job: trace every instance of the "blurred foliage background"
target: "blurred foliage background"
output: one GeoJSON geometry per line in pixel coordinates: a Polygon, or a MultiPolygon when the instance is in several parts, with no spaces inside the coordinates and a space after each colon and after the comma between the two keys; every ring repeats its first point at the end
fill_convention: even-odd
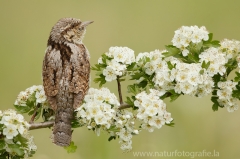
{"type": "MultiPolygon", "coordinates": [[[[165,45],[170,44],[175,30],[184,25],[192,25],[205,26],[209,31],[214,33],[214,39],[221,40],[225,38],[240,40],[240,1],[236,0],[177,0],[143,0],[139,1],[129,0],[114,1],[106,0],[99,1],[75,0],[64,1],[58,0],[47,1],[27,0],[16,1],[12,0],[0,0],[0,109],[4,110],[9,108],[13,108],[13,104],[19,92],[33,85],[38,85],[42,84],[41,73],[42,62],[50,30],[57,20],[63,17],[74,17],[83,20],[94,20],[94,23],[88,27],[84,42],[91,54],[91,65],[96,64],[99,55],[107,51],[110,46],[127,46],[135,51],[136,56],[139,52],[148,52],[157,49],[163,50],[165,45]]],[[[235,159],[240,158],[240,110],[233,113],[228,113],[226,109],[221,109],[217,112],[213,112],[211,108],[212,104],[209,97],[199,99],[186,96],[187,97],[181,97],[176,101],[172,103],[167,102],[168,110],[172,115],[176,124],[174,128],[165,126],[159,130],[150,133],[143,131],[137,136],[133,138],[133,151],[149,151],[154,152],[169,151],[218,151],[220,155],[219,159],[235,159]]],[[[78,147],[77,152],[69,155],[63,148],[53,145],[50,140],[51,129],[47,129],[35,130],[30,132],[35,136],[35,142],[38,147],[37,154],[32,158],[37,159],[51,159],[56,158],[60,159],[71,158],[85,159],[92,158],[114,159],[127,158],[135,158],[132,152],[126,153],[122,153],[118,141],[107,142],[107,135],[103,133],[98,137],[92,132],[83,127],[74,131],[73,135],[73,139],[78,147]]],[[[115,92],[117,92],[116,81],[105,85],[115,92]]],[[[98,87],[93,81],[91,87],[98,87]]],[[[122,93],[126,94],[126,89],[124,88],[122,93]]],[[[185,157],[169,157],[172,158],[187,158],[185,157]]],[[[94,77],[94,72],[92,72],[92,80],[94,77]]],[[[140,157],[143,158],[154,158],[152,157],[140,157]]],[[[125,82],[123,87],[129,83],[125,82]]]]}

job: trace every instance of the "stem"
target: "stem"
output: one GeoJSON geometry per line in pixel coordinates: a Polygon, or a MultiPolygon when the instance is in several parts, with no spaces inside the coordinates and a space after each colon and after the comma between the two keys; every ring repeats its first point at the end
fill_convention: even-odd
{"type": "Polygon", "coordinates": [[[119,94],[119,101],[121,105],[123,104],[122,95],[121,89],[121,85],[119,76],[117,76],[118,92],[119,94]]]}
{"type": "Polygon", "coordinates": [[[29,123],[32,124],[33,123],[35,118],[37,115],[37,111],[40,106],[40,103],[38,103],[34,111],[33,115],[30,120],[29,123]]]}
{"type": "Polygon", "coordinates": [[[54,125],[54,121],[53,120],[51,121],[44,122],[38,123],[34,123],[30,124],[29,130],[31,130],[43,128],[52,127],[54,125]]]}
{"type": "Polygon", "coordinates": [[[120,105],[118,109],[120,110],[132,107],[131,105],[124,103],[120,105]]]}

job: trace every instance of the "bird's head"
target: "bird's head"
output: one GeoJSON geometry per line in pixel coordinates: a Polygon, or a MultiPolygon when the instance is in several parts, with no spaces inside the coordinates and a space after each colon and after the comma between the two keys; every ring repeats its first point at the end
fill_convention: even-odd
{"type": "Polygon", "coordinates": [[[76,43],[82,43],[82,40],[86,31],[86,27],[90,24],[94,22],[93,21],[89,21],[81,22],[80,19],[72,18],[62,18],[54,25],[51,31],[50,36],[51,40],[57,43],[61,43],[60,44],[65,42],[76,43]]]}

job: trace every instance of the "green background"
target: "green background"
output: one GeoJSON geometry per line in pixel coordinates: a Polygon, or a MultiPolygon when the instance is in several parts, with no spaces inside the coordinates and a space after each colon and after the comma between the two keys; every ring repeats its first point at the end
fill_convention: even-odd
{"type": "MultiPolygon", "coordinates": [[[[214,39],[221,40],[225,38],[240,40],[240,1],[236,0],[172,0],[165,1],[161,0],[122,0],[108,1],[104,0],[94,1],[73,0],[65,1],[61,0],[49,1],[45,0],[39,1],[33,0],[29,1],[25,0],[0,0],[0,109],[4,110],[9,108],[13,108],[13,104],[19,92],[33,85],[38,85],[42,84],[41,73],[42,62],[46,45],[50,30],[57,20],[63,17],[74,17],[83,20],[94,20],[94,23],[89,26],[84,42],[91,54],[91,65],[95,64],[100,54],[107,51],[110,46],[126,46],[134,50],[136,55],[140,52],[148,52],[157,49],[163,50],[165,45],[170,44],[175,30],[184,25],[196,25],[200,26],[204,25],[209,31],[214,33],[214,39]]],[[[165,126],[151,133],[143,131],[137,136],[133,138],[133,151],[128,153],[123,153],[117,140],[110,142],[106,141],[108,137],[106,133],[102,132],[99,138],[92,131],[88,131],[85,127],[75,130],[73,134],[73,139],[78,147],[77,151],[73,154],[68,154],[63,148],[53,145],[50,140],[51,129],[44,129],[31,131],[35,138],[35,142],[39,148],[33,158],[36,159],[62,159],[69,158],[84,159],[97,158],[101,159],[140,158],[161,158],[159,157],[134,157],[133,152],[141,151],[145,152],[180,151],[218,151],[220,155],[219,159],[236,159],[240,158],[240,110],[233,113],[228,113],[226,109],[221,109],[217,112],[212,111],[211,106],[210,97],[200,98],[200,99],[187,96],[181,97],[176,101],[170,104],[167,100],[168,111],[171,112],[176,124],[174,128],[165,126]]],[[[112,91],[116,93],[116,81],[106,84],[112,91]]],[[[188,158],[186,157],[160,157],[163,158],[188,158]]],[[[97,88],[97,85],[92,82],[91,87],[97,88]]],[[[127,87],[127,82],[124,82],[123,87],[127,87]]],[[[126,94],[126,89],[124,88],[122,93],[126,94]]],[[[212,158],[210,157],[195,157],[198,158],[212,158]]],[[[92,80],[94,76],[94,72],[92,72],[92,80]]]]}

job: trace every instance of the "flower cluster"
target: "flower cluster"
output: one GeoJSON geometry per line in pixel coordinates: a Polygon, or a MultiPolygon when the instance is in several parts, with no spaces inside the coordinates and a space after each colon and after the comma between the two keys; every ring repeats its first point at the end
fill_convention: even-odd
{"type": "Polygon", "coordinates": [[[207,72],[210,77],[213,77],[215,74],[220,73],[218,74],[223,75],[226,71],[226,69],[224,65],[228,62],[227,61],[225,58],[225,54],[222,53],[216,48],[211,47],[200,54],[199,56],[201,64],[205,61],[206,63],[209,62],[210,62],[210,66],[208,67],[207,72]]]}
{"type": "Polygon", "coordinates": [[[226,59],[229,60],[227,59],[235,58],[238,54],[240,51],[240,41],[235,40],[231,40],[225,39],[221,41],[220,44],[221,45],[219,49],[220,51],[226,55],[226,59]]]}
{"type": "Polygon", "coordinates": [[[119,130],[116,132],[112,131],[109,133],[113,136],[114,136],[118,135],[119,139],[119,143],[121,144],[121,149],[126,152],[132,149],[132,140],[133,135],[135,135],[139,133],[139,130],[135,129],[135,118],[132,112],[130,112],[127,110],[118,110],[115,119],[115,129],[119,130]]]}
{"type": "Polygon", "coordinates": [[[136,100],[134,101],[134,105],[139,108],[137,111],[137,118],[142,121],[143,121],[143,124],[140,126],[144,129],[148,130],[149,132],[153,132],[155,128],[160,129],[163,125],[168,124],[170,124],[173,119],[171,117],[171,113],[167,112],[166,109],[166,105],[159,97],[163,95],[163,92],[157,91],[159,90],[150,89],[150,93],[148,94],[144,91],[136,95],[136,100]]]}
{"type": "Polygon", "coordinates": [[[207,41],[209,37],[208,36],[208,32],[204,26],[200,27],[200,28],[197,26],[189,26],[191,27],[186,26],[182,26],[182,27],[175,31],[175,34],[172,40],[173,45],[182,50],[182,52],[183,56],[187,56],[189,52],[190,51],[186,48],[192,43],[197,44],[195,43],[200,43],[202,40],[207,41]]]}
{"type": "Polygon", "coordinates": [[[232,95],[232,91],[236,89],[237,82],[233,82],[228,80],[229,81],[223,82],[218,82],[218,85],[219,89],[217,91],[218,101],[220,105],[226,107],[228,111],[229,112],[233,112],[238,109],[239,105],[238,107],[238,100],[237,98],[233,98],[232,95]]]}
{"type": "MultiPolygon", "coordinates": [[[[211,54],[211,49],[203,54],[199,63],[195,63],[187,64],[189,63],[184,63],[176,58],[172,57],[163,58],[165,57],[161,54],[166,51],[155,50],[155,51],[148,53],[141,53],[137,56],[137,60],[141,64],[141,59],[147,58],[151,59],[143,66],[146,74],[151,75],[154,73],[154,77],[151,79],[154,84],[156,90],[157,89],[165,92],[169,90],[174,89],[176,93],[181,94],[181,93],[200,97],[208,95],[212,92],[212,88],[214,84],[211,77],[218,72],[210,73],[211,68],[202,72],[204,73],[200,73],[203,69],[201,66],[203,61],[211,63],[209,68],[216,65],[218,69],[219,68],[225,68],[221,60],[220,56],[215,55],[208,57],[207,55],[211,54]],[[168,64],[169,63],[174,67],[171,69],[169,69],[168,64]],[[221,61],[218,64],[217,61],[221,61]],[[215,59],[219,57],[219,59],[215,59]]],[[[139,82],[140,81],[145,78],[140,78],[139,82]]],[[[219,69],[220,71],[225,70],[219,69]]]]}
{"type": "Polygon", "coordinates": [[[76,109],[77,113],[77,117],[80,119],[80,123],[83,125],[87,124],[88,129],[92,129],[96,131],[97,135],[101,134],[100,133],[100,128],[104,129],[109,129],[112,123],[116,113],[116,110],[120,104],[119,103],[115,95],[108,90],[110,89],[104,88],[99,89],[90,88],[87,95],[86,95],[84,99],[85,103],[80,107],[76,109]]]}
{"type": "MultiPolygon", "coordinates": [[[[135,58],[134,51],[127,47],[110,47],[108,52],[105,53],[108,59],[106,62],[107,66],[106,67],[103,71],[103,75],[105,76],[105,80],[108,81],[116,80],[117,76],[123,76],[125,73],[127,69],[127,66],[131,65],[134,61],[135,63],[135,58]]],[[[98,64],[102,64],[103,62],[103,57],[100,57],[98,61],[98,64]]]]}
{"type": "Polygon", "coordinates": [[[35,152],[37,148],[33,141],[33,137],[29,135],[28,129],[30,125],[26,122],[21,114],[17,114],[15,110],[10,109],[3,112],[0,111],[0,139],[1,147],[3,151],[0,151],[0,156],[10,155],[12,159],[12,157],[27,158],[31,156],[35,152]]]}
{"type": "Polygon", "coordinates": [[[202,97],[207,95],[211,93],[213,89],[212,88],[214,85],[214,83],[212,79],[207,73],[205,70],[205,72],[201,74],[200,72],[202,69],[201,65],[198,63],[199,64],[194,63],[190,64],[182,63],[177,63],[175,69],[174,67],[171,71],[171,76],[170,78],[175,80],[176,82],[176,84],[174,88],[175,92],[181,94],[181,93],[188,94],[188,95],[202,97]]]}
{"type": "Polygon", "coordinates": [[[38,85],[38,86],[35,85],[31,87],[26,89],[25,91],[21,91],[17,97],[16,101],[15,101],[14,105],[23,106],[27,106],[27,102],[29,98],[36,98],[36,104],[41,103],[45,104],[44,103],[46,102],[46,98],[44,90],[42,85],[38,85]]]}

